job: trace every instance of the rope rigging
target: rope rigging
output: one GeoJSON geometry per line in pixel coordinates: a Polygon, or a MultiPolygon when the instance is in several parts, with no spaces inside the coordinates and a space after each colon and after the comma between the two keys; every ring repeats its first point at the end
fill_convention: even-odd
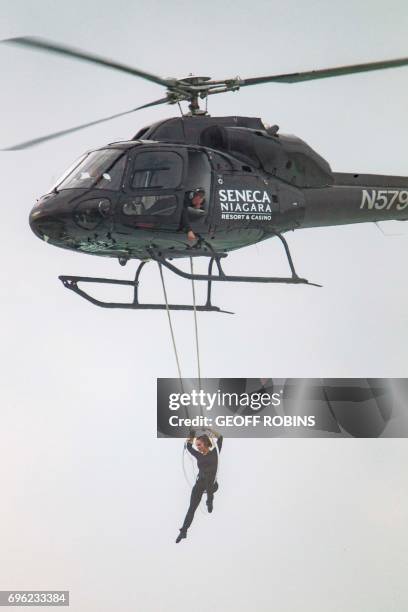
{"type": "MultiPolygon", "coordinates": [[[[196,353],[199,387],[201,391],[201,376],[200,355],[199,346],[198,325],[196,303],[195,288],[194,277],[191,281],[192,285],[193,307],[194,316],[195,332],[196,353]]],[[[193,259],[194,258],[190,257],[190,261],[191,275],[193,276],[194,272],[193,265],[193,259]]],[[[200,410],[202,415],[202,407],[200,404],[200,410]]]]}
{"type": "Polygon", "coordinates": [[[180,383],[181,389],[184,393],[180,363],[174,333],[170,312],[167,296],[166,286],[165,285],[162,267],[161,263],[158,263],[161,279],[163,291],[164,298],[165,302],[169,325],[172,341],[178,372],[180,383]]]}
{"type": "MultiPolygon", "coordinates": [[[[162,285],[163,293],[166,309],[173,349],[177,367],[181,390],[184,394],[183,382],[179,357],[171,316],[166,288],[163,274],[162,265],[158,263],[162,285]]],[[[192,294],[193,304],[194,322],[195,342],[198,380],[200,391],[202,386],[201,371],[200,351],[198,327],[195,286],[194,279],[192,278],[192,294]]],[[[189,489],[193,486],[186,469],[185,462],[185,457],[187,452],[186,443],[183,445],[182,458],[182,467],[184,476],[189,489]]],[[[214,480],[216,483],[219,469],[219,451],[217,442],[211,435],[212,448],[215,448],[217,453],[217,471],[214,480]]],[[[192,277],[194,274],[193,258],[190,256],[190,268],[192,277]]],[[[203,408],[200,403],[200,415],[203,416],[203,408]]],[[[185,407],[186,416],[190,418],[187,407],[185,407]]],[[[205,513],[202,504],[200,504],[201,513],[205,513]]],[[[189,454],[192,468],[194,469],[194,464],[189,454]]],[[[207,431],[205,428],[203,431],[207,431]]]]}
{"type": "MultiPolygon", "coordinates": [[[[168,320],[172,343],[174,353],[182,392],[184,392],[182,375],[179,356],[176,343],[174,330],[172,322],[165,282],[161,263],[158,263],[160,274],[164,298],[168,320]]],[[[199,386],[201,390],[201,371],[200,352],[198,328],[198,324],[196,300],[195,287],[194,279],[192,279],[192,288],[193,304],[194,320],[196,355],[199,386]]],[[[191,274],[194,274],[193,261],[192,256],[190,259],[191,274]]],[[[200,411],[202,416],[202,407],[200,404],[200,411]]]]}

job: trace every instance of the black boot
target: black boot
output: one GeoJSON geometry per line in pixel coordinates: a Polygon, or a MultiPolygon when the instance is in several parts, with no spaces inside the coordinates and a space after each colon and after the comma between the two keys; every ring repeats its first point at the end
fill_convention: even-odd
{"type": "Polygon", "coordinates": [[[208,498],[206,502],[206,503],[208,510],[209,513],[212,513],[213,509],[213,500],[212,498],[208,498]]]}
{"type": "Polygon", "coordinates": [[[181,527],[179,535],[177,536],[176,543],[179,543],[181,540],[186,538],[187,536],[187,530],[182,528],[181,527]]]}

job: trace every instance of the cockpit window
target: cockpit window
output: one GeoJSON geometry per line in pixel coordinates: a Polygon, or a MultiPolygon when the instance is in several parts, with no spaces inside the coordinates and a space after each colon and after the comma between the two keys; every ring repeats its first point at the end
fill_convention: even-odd
{"type": "Polygon", "coordinates": [[[182,178],[183,164],[182,159],[177,153],[164,151],[154,152],[145,151],[138,154],[135,159],[131,184],[132,189],[166,189],[177,188],[180,184],[182,178]]]}
{"type": "Polygon", "coordinates": [[[57,190],[80,188],[91,188],[111,190],[116,190],[120,188],[126,161],[126,152],[116,149],[108,149],[104,150],[100,150],[89,153],[79,164],[74,167],[73,171],[63,178],[61,182],[56,184],[57,190]]]}

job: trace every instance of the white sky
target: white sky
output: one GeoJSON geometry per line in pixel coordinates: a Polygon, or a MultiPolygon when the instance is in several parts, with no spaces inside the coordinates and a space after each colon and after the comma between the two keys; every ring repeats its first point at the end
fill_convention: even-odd
{"type": "MultiPolygon", "coordinates": [[[[155,377],[177,375],[164,313],[99,310],[61,287],[57,274],[131,277],[134,267],[120,268],[117,262],[56,249],[35,238],[28,225],[28,214],[35,200],[81,152],[134,134],[140,127],[175,113],[175,109],[160,106],[21,153],[0,153],[4,234],[1,241],[1,369],[2,379],[0,475],[3,489],[0,564],[0,589],[70,589],[73,612],[132,611],[154,612],[278,610],[282,612],[406,611],[408,603],[406,580],[408,495],[406,485],[407,441],[397,440],[226,440],[214,513],[209,517],[198,512],[188,540],[176,547],[173,542],[187,507],[188,495],[181,469],[181,441],[155,440],[155,377]]],[[[94,52],[166,76],[182,77],[191,72],[220,78],[253,76],[407,56],[408,13],[405,1],[294,2],[174,2],[0,0],[0,38],[34,34],[94,52]]],[[[373,224],[308,230],[288,236],[298,272],[325,288],[233,285],[216,288],[214,302],[238,313],[232,317],[204,313],[199,320],[204,376],[346,377],[408,376],[407,273],[408,238],[403,224],[384,225],[384,232],[404,234],[385,238],[373,224]]],[[[406,175],[408,69],[401,69],[295,85],[264,85],[211,99],[212,115],[236,114],[257,116],[303,138],[331,163],[333,170],[406,175]]],[[[163,96],[160,87],[110,70],[38,52],[4,46],[0,47],[1,99],[1,144],[5,146],[136,106],[163,96]]],[[[233,254],[225,266],[230,272],[266,274],[285,269],[279,246],[272,241],[233,254]]],[[[174,317],[184,376],[195,376],[192,315],[177,312],[174,317]]],[[[149,299],[161,299],[158,274],[151,263],[144,275],[149,299]]],[[[172,299],[190,299],[190,284],[166,276],[172,299]]]]}

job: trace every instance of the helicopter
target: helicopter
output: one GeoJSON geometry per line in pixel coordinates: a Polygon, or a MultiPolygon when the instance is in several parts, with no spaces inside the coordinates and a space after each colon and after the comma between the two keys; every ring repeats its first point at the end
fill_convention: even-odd
{"type": "Polygon", "coordinates": [[[398,59],[271,76],[219,80],[191,75],[182,79],[164,78],[93,54],[35,37],[18,37],[1,42],[57,54],[103,66],[137,76],[166,88],[165,97],[126,111],[12,146],[4,150],[21,150],[142,109],[163,104],[178,105],[182,115],[162,120],[141,129],[128,141],[114,142],[83,154],[35,205],[31,211],[29,221],[34,234],[49,244],[82,253],[117,258],[121,266],[133,259],[140,261],[133,280],[69,276],[59,277],[65,287],[96,305],[108,308],[189,310],[225,312],[211,302],[212,282],[242,282],[304,284],[319,286],[297,275],[284,233],[297,229],[358,223],[408,219],[408,177],[333,172],[328,162],[300,138],[280,133],[278,125],[268,126],[259,118],[234,116],[213,117],[208,114],[208,96],[265,83],[294,83],[370,71],[401,67],[408,64],[408,58],[398,59]],[[143,304],[139,299],[140,272],[150,260],[184,278],[207,282],[207,299],[203,305],[167,304],[143,304]],[[222,261],[230,252],[273,237],[280,239],[291,271],[287,277],[227,275],[223,270],[222,261]],[[133,287],[133,300],[129,302],[110,302],[97,299],[85,291],[79,283],[95,283],[123,285],[133,287]],[[208,259],[208,274],[196,274],[193,270],[193,258],[204,257],[208,259]],[[191,271],[187,272],[175,265],[174,260],[190,257],[191,271]],[[190,112],[182,113],[181,102],[188,102],[190,112]],[[200,108],[200,100],[205,100],[205,109],[200,108]],[[193,204],[198,193],[200,205],[193,204]]]}

